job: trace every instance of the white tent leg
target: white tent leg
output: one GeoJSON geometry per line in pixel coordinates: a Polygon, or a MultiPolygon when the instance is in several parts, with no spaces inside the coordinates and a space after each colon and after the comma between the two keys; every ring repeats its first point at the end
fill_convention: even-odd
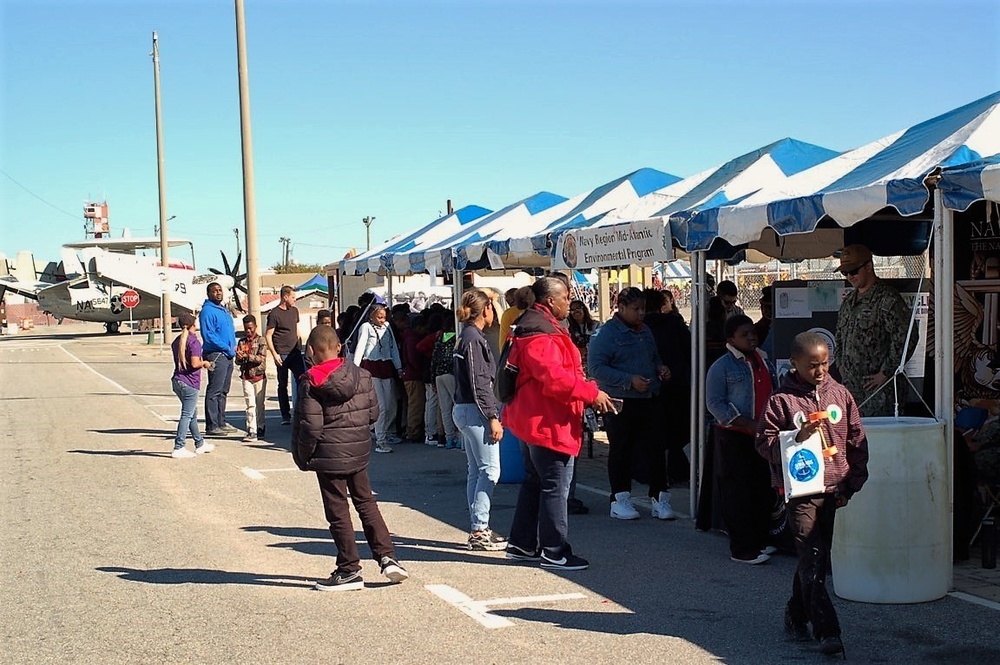
{"type": "Polygon", "coordinates": [[[704,421],[705,403],[705,359],[706,341],[705,337],[706,279],[706,267],[705,252],[698,251],[691,254],[692,281],[692,308],[691,319],[692,341],[692,384],[693,394],[691,410],[691,459],[689,484],[690,492],[690,514],[694,520],[697,514],[697,502],[700,491],[700,478],[704,477],[703,463],[705,454],[705,425],[704,421]]]}

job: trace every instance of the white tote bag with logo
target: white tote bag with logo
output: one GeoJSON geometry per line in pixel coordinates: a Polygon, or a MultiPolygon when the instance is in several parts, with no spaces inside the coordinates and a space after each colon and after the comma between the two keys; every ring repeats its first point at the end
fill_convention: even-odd
{"type": "Polygon", "coordinates": [[[822,451],[822,441],[818,432],[813,433],[804,443],[795,441],[799,430],[779,432],[779,437],[786,502],[791,499],[816,494],[821,494],[825,491],[824,478],[824,459],[822,451]]]}

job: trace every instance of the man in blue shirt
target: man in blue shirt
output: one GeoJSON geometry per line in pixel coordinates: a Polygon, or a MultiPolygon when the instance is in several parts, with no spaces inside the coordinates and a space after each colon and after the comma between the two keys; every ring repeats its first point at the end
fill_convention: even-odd
{"type": "Polygon", "coordinates": [[[213,363],[213,369],[208,371],[208,382],[206,387],[205,406],[206,434],[213,436],[224,436],[237,432],[237,429],[227,424],[225,420],[227,395],[230,389],[236,345],[235,330],[232,315],[222,303],[224,298],[224,290],[218,282],[213,282],[207,286],[207,297],[199,314],[199,324],[203,342],[203,357],[213,363]]]}

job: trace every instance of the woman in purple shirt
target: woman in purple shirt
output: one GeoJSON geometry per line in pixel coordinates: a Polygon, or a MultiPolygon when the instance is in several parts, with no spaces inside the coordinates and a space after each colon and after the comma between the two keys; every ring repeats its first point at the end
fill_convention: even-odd
{"type": "Polygon", "coordinates": [[[175,458],[188,458],[213,451],[215,445],[205,442],[198,426],[197,409],[198,398],[201,382],[201,369],[211,369],[212,363],[202,359],[202,345],[194,331],[196,318],[190,314],[182,314],[177,318],[182,331],[172,344],[174,370],[171,380],[173,391],[181,401],[181,411],[173,450],[171,456],[175,458]],[[186,436],[189,431],[195,443],[195,452],[186,449],[186,436]]]}

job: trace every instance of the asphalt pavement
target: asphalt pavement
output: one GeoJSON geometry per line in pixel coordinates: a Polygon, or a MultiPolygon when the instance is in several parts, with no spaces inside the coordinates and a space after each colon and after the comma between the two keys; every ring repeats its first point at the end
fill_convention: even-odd
{"type": "MultiPolygon", "coordinates": [[[[313,475],[296,470],[288,450],[290,429],[279,425],[274,382],[269,386],[267,441],[246,445],[236,437],[216,441],[215,453],[178,461],[169,456],[179,404],[169,388],[170,356],[141,335],[104,335],[96,327],[44,328],[0,340],[0,525],[0,663],[718,663],[826,662],[815,644],[786,642],[781,615],[796,562],[785,555],[755,567],[730,562],[724,537],[696,531],[692,520],[655,521],[644,506],[642,519],[627,523],[608,518],[603,443],[593,459],[580,458],[580,495],[592,513],[569,518],[573,550],[592,561],[590,570],[560,574],[506,561],[502,554],[464,550],[467,527],[464,452],[401,444],[392,455],[373,455],[370,472],[399,557],[412,577],[398,586],[381,577],[374,561],[364,560],[365,590],[323,594],[311,586],[333,570],[335,553],[313,475]]],[[[1000,663],[1000,609],[949,595],[939,601],[914,605],[875,605],[836,600],[849,661],[890,663],[1000,663]]],[[[499,485],[494,498],[493,528],[507,533],[518,486],[499,485]]],[[[242,425],[242,395],[235,383],[229,403],[230,423],[242,425]]],[[[680,513],[688,513],[686,490],[677,489],[673,503],[680,513]]]]}

